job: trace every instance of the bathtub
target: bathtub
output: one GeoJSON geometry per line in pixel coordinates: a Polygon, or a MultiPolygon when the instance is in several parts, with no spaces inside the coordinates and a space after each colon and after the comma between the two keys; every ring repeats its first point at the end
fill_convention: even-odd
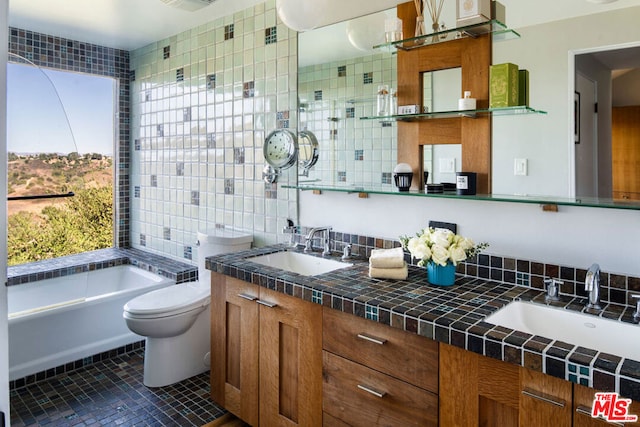
{"type": "Polygon", "coordinates": [[[122,316],[124,304],[134,297],[152,290],[175,284],[174,281],[130,265],[123,265],[8,287],[8,314],[10,381],[145,339],[129,331],[122,316]]]}

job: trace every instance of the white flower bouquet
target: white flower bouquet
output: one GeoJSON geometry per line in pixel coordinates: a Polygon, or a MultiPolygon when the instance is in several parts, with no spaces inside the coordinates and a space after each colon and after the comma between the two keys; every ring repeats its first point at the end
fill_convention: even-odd
{"type": "Polygon", "coordinates": [[[400,241],[404,249],[408,250],[413,258],[419,259],[418,266],[424,266],[430,262],[445,267],[450,261],[454,266],[458,263],[476,255],[490,245],[487,243],[481,243],[476,245],[471,239],[460,236],[447,229],[439,228],[436,229],[427,227],[419,232],[413,237],[401,236],[400,241]]]}

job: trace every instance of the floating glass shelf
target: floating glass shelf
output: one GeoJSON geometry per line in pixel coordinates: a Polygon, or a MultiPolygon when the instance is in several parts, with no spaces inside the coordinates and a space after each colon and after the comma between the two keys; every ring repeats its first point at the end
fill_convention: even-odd
{"type": "Polygon", "coordinates": [[[363,185],[343,184],[345,185],[329,185],[317,180],[312,182],[308,181],[295,185],[283,185],[283,188],[297,189],[303,191],[338,192],[352,194],[373,194],[446,199],[471,200],[490,202],[507,202],[544,205],[572,206],[640,210],[640,201],[629,201],[613,199],[583,197],[579,198],[569,198],[545,196],[486,194],[470,195],[457,195],[455,191],[436,194],[415,190],[400,192],[392,185],[369,184],[363,185]]]}
{"type": "Polygon", "coordinates": [[[413,37],[374,46],[374,49],[385,51],[406,50],[410,50],[433,44],[445,42],[461,38],[470,37],[474,38],[486,34],[493,34],[493,41],[503,41],[521,38],[520,34],[509,28],[501,22],[496,20],[492,20],[486,22],[450,29],[440,31],[416,37],[413,37]]]}
{"type": "Polygon", "coordinates": [[[472,118],[489,115],[498,116],[514,115],[537,114],[547,114],[546,111],[539,110],[524,106],[517,106],[513,107],[493,108],[484,109],[470,110],[443,111],[427,113],[410,114],[383,116],[370,116],[360,117],[360,120],[379,120],[388,121],[392,120],[401,121],[415,121],[436,118],[452,118],[461,117],[472,118]]]}

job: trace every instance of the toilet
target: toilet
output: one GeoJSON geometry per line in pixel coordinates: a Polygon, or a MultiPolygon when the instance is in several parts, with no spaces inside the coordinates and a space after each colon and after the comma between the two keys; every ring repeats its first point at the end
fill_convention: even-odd
{"type": "Polygon", "coordinates": [[[174,285],[146,293],[131,300],[124,305],[123,317],[130,331],[147,338],[144,359],[144,385],[150,387],[166,386],[207,371],[210,365],[210,271],[205,268],[205,258],[217,254],[233,252],[251,248],[252,236],[238,231],[226,229],[216,229],[209,232],[198,232],[198,281],[174,285]]]}

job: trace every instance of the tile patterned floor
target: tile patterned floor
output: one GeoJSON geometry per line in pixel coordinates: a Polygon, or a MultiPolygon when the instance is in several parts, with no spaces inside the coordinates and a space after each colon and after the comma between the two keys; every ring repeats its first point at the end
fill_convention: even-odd
{"type": "Polygon", "coordinates": [[[150,389],[144,386],[142,380],[144,350],[139,350],[37,383],[11,391],[11,427],[42,426],[190,426],[201,426],[223,415],[225,411],[209,400],[209,375],[205,373],[170,386],[150,389]]]}

